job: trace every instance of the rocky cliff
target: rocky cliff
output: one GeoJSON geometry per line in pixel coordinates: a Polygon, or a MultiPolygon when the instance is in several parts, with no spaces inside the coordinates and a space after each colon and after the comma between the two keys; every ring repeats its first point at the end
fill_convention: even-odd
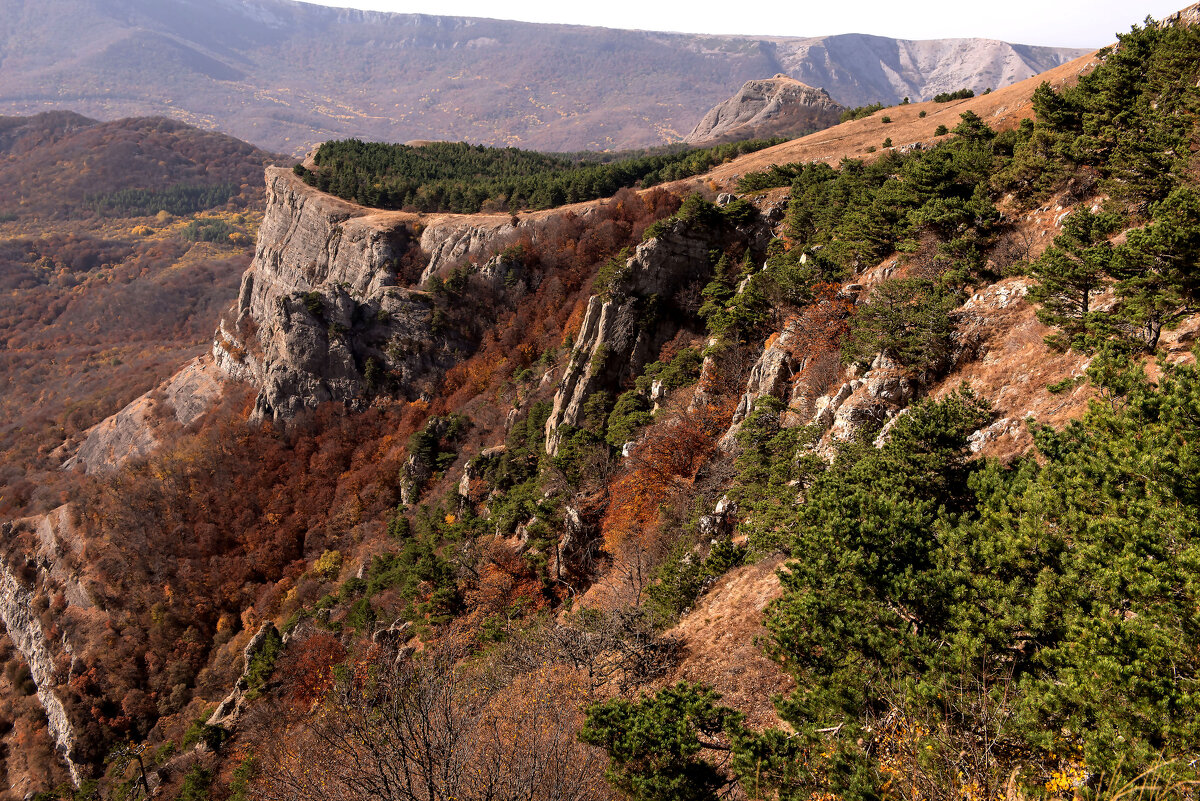
{"type": "Polygon", "coordinates": [[[435,331],[432,305],[426,293],[398,285],[397,264],[412,249],[424,246],[433,252],[425,271],[428,275],[476,247],[510,222],[508,216],[482,229],[450,222],[425,226],[413,215],[374,212],[321,193],[304,184],[290,170],[271,168],[266,172],[267,207],[253,262],[244,274],[233,320],[223,322],[216,333],[212,352],[216,362],[227,375],[250,381],[260,389],[255,412],[260,417],[285,418],[329,400],[360,407],[379,389],[414,398],[430,386],[421,382],[452,362],[455,343],[435,331]],[[418,241],[417,227],[425,228],[418,241]]]}
{"type": "Polygon", "coordinates": [[[838,123],[844,107],[834,101],[825,90],[815,88],[782,74],[777,74],[773,78],[749,81],[733,96],[709,110],[683,141],[691,144],[736,139],[782,136],[794,137],[826,128],[838,123]]]}
{"type": "Polygon", "coordinates": [[[555,393],[552,411],[546,423],[546,452],[556,454],[562,439],[562,428],[578,424],[587,398],[598,391],[613,391],[639,375],[643,367],[657,356],[660,347],[685,327],[697,327],[694,310],[687,310],[689,291],[698,296],[699,288],[711,278],[715,257],[732,250],[755,257],[761,254],[771,234],[763,217],[742,227],[685,219],[673,219],[655,236],[640,244],[618,273],[603,280],[602,293],[591,297],[564,373],[555,393]]]}
{"type": "Polygon", "coordinates": [[[221,394],[224,376],[209,356],[194,360],[161,385],[139,397],[115,414],[90,429],[74,455],[63,463],[63,469],[82,468],[88,473],[114,468],[130,459],[148,454],[159,446],[170,421],[186,426],[200,417],[221,394]]]}
{"type": "Polygon", "coordinates": [[[46,725],[56,749],[77,787],[84,774],[75,759],[76,737],[67,711],[55,688],[63,679],[56,667],[56,655],[71,653],[71,647],[65,636],[53,639],[47,633],[38,614],[39,600],[54,592],[62,592],[67,603],[78,608],[89,608],[92,604],[85,592],[65,571],[64,548],[70,548],[60,541],[59,533],[69,528],[69,509],[63,507],[43,517],[0,525],[0,544],[8,556],[0,559],[0,621],[28,666],[36,688],[36,694],[46,714],[46,725]],[[30,553],[13,547],[22,534],[30,534],[32,529],[34,550],[30,553]]]}

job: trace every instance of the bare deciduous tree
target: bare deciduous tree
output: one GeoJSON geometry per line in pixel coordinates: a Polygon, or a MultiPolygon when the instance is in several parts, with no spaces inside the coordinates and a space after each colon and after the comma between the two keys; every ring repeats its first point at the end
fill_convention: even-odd
{"type": "Polygon", "coordinates": [[[519,676],[507,687],[492,689],[468,671],[459,654],[449,650],[391,662],[386,660],[358,665],[352,673],[338,681],[324,704],[315,714],[296,725],[267,749],[259,798],[316,801],[326,799],[407,801],[601,801],[612,793],[603,780],[604,754],[576,740],[587,692],[577,674],[561,666],[547,666],[519,676]]]}

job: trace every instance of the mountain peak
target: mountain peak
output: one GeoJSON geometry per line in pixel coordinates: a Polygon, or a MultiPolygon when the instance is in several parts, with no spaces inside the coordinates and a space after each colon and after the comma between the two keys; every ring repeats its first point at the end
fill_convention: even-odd
{"type": "Polygon", "coordinates": [[[777,73],[772,78],[748,80],[735,95],[715,106],[702,118],[684,140],[690,144],[730,139],[784,135],[796,136],[828,127],[837,123],[844,108],[832,99],[824,89],[818,89],[782,73],[777,73]]]}

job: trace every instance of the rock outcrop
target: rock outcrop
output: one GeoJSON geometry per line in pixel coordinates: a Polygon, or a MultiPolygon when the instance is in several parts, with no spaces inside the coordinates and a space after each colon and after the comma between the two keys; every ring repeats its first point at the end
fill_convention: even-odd
{"type": "Polygon", "coordinates": [[[127,460],[148,454],[160,445],[158,433],[161,421],[168,419],[186,426],[201,416],[221,395],[224,376],[213,358],[203,357],[194,360],[167,381],[133,401],[116,414],[89,429],[75,454],[62,465],[65,470],[81,465],[88,474],[118,467],[127,460]]]}
{"type": "MultiPolygon", "coordinates": [[[[74,784],[78,786],[82,777],[80,767],[74,760],[75,736],[66,709],[54,690],[58,682],[56,677],[54,651],[34,611],[35,591],[11,571],[6,560],[0,558],[0,618],[12,641],[25,659],[36,687],[36,693],[46,713],[48,730],[59,754],[66,764],[74,784]]],[[[6,523],[0,529],[0,539],[7,543],[12,534],[14,524],[6,523]]]]}
{"type": "MultiPolygon", "coordinates": [[[[416,215],[367,209],[325,194],[305,184],[288,169],[267,168],[267,206],[253,261],[243,277],[233,322],[223,321],[215,334],[212,355],[225,374],[253,383],[259,390],[255,416],[286,419],[326,401],[339,401],[353,407],[363,406],[376,391],[413,398],[431,389],[441,371],[453,364],[466,345],[435,325],[432,299],[426,292],[398,285],[397,266],[415,248],[428,255],[421,282],[454,264],[483,260],[488,250],[515,236],[519,224],[509,215],[441,215],[426,223],[416,215]]],[[[504,265],[492,265],[497,275],[504,265]]]]}
{"type": "Polygon", "coordinates": [[[662,345],[695,316],[680,312],[681,294],[689,284],[698,288],[712,276],[711,254],[735,245],[761,252],[769,235],[764,224],[749,230],[738,230],[675,219],[657,236],[640,244],[619,275],[613,277],[604,295],[591,296],[567,366],[555,394],[552,410],[546,424],[546,451],[556,455],[561,442],[562,428],[580,423],[585,400],[598,391],[615,389],[637,377],[644,365],[656,358],[662,345]]]}
{"type": "Polygon", "coordinates": [[[243,672],[233,688],[217,707],[207,721],[208,725],[232,729],[236,727],[250,691],[249,679],[253,660],[268,647],[273,640],[276,644],[282,638],[273,622],[268,621],[262,624],[259,629],[243,649],[243,672]]]}
{"type": "Polygon", "coordinates": [[[712,108],[683,140],[690,144],[740,139],[785,136],[794,137],[826,128],[838,123],[844,107],[837,103],[822,89],[818,89],[782,74],[777,74],[774,78],[749,81],[732,97],[712,108]]]}
{"type": "Polygon", "coordinates": [[[449,218],[439,223],[427,226],[422,231],[419,242],[422,251],[428,255],[428,261],[420,279],[422,286],[430,278],[457,261],[480,256],[490,245],[506,237],[515,237],[523,223],[515,217],[484,217],[477,216],[467,219],[449,218]]]}
{"type": "Polygon", "coordinates": [[[1197,3],[1165,17],[1161,23],[1165,25],[1195,25],[1200,24],[1200,3],[1197,3]]]}
{"type": "MultiPolygon", "coordinates": [[[[877,354],[869,365],[842,366],[838,350],[808,348],[805,343],[806,320],[795,318],[769,340],[750,371],[746,387],[735,410],[730,427],[720,440],[720,447],[728,451],[737,448],[736,434],[761,397],[774,397],[784,403],[779,422],[786,427],[814,425],[818,433],[817,452],[832,458],[839,443],[849,441],[865,430],[886,430],[911,402],[929,390],[940,377],[979,357],[985,333],[998,314],[1023,301],[1029,286],[1021,280],[1009,280],[984,288],[953,313],[956,331],[945,355],[919,374],[906,369],[884,354],[877,354]]],[[[817,318],[830,322],[848,314],[853,302],[866,300],[861,283],[845,284],[837,296],[827,301],[830,310],[817,318]]],[[[885,262],[878,274],[884,275],[892,267],[885,262]]]]}
{"type": "Polygon", "coordinates": [[[375,383],[388,377],[404,387],[414,387],[416,379],[445,361],[431,330],[432,306],[422,293],[398,288],[395,273],[396,262],[415,243],[407,215],[375,213],[309,188],[287,169],[267,169],[267,208],[260,231],[254,260],[243,277],[237,305],[237,323],[219,328],[212,348],[215,360],[228,374],[251,381],[259,388],[256,416],[283,418],[330,400],[362,404],[375,383]]]}

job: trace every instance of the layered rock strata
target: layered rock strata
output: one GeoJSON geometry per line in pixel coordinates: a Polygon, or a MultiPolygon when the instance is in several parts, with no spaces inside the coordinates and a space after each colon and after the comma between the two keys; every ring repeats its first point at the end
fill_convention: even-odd
{"type": "Polygon", "coordinates": [[[255,417],[286,419],[329,400],[362,407],[377,392],[412,398],[431,391],[440,372],[455,362],[466,346],[436,324],[433,299],[421,289],[403,286],[397,269],[404,260],[425,259],[420,284],[456,265],[482,260],[487,252],[516,234],[519,223],[510,215],[440,215],[432,217],[368,209],[325,194],[305,184],[290,169],[266,169],[266,211],[259,232],[254,260],[244,274],[233,319],[221,322],[214,338],[212,356],[226,374],[252,383],[259,389],[255,417]]]}

